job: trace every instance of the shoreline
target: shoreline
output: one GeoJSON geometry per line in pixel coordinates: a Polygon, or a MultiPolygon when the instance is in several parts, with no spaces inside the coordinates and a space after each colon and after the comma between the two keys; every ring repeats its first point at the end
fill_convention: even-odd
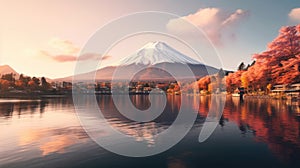
{"type": "MultiPolygon", "coordinates": [[[[34,99],[53,98],[64,98],[71,97],[74,95],[71,93],[64,93],[54,94],[48,93],[50,94],[45,93],[41,94],[37,93],[0,93],[0,98],[5,99],[27,99],[29,98],[34,99]]],[[[300,99],[295,97],[274,97],[270,95],[245,95],[244,100],[251,99],[261,99],[280,100],[287,100],[300,101],[300,99]]],[[[211,96],[211,94],[197,94],[181,93],[183,94],[181,95],[195,96],[211,96]]],[[[149,95],[149,93],[129,93],[129,95],[149,95]]],[[[96,93],[95,95],[97,96],[106,95],[113,95],[110,93],[96,93]]],[[[230,94],[226,94],[226,96],[229,96],[233,98],[239,98],[230,94]]],[[[93,93],[80,93],[83,95],[93,95],[93,93]]],[[[165,93],[168,95],[179,96],[180,94],[171,94],[165,93]]],[[[118,95],[126,95],[128,94],[123,94],[119,93],[118,95]]],[[[161,94],[163,93],[159,93],[158,95],[161,94]]]]}
{"type": "Polygon", "coordinates": [[[5,98],[10,99],[10,98],[27,99],[29,98],[34,99],[51,98],[57,98],[70,97],[73,95],[71,94],[45,94],[29,93],[16,94],[14,93],[15,94],[9,93],[1,93],[0,96],[0,98],[4,98],[5,100],[5,98]]]}

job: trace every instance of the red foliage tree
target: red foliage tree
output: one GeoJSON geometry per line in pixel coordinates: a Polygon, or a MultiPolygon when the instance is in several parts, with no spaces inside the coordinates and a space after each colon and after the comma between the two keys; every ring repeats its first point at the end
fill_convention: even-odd
{"type": "Polygon", "coordinates": [[[0,79],[0,87],[1,91],[7,91],[10,85],[10,81],[2,79],[0,79]]]}
{"type": "Polygon", "coordinates": [[[233,93],[236,88],[240,86],[241,86],[241,76],[244,71],[240,70],[238,71],[237,71],[233,73],[229,73],[227,77],[226,75],[226,87],[228,92],[233,93]]]}
{"type": "Polygon", "coordinates": [[[260,89],[266,90],[267,85],[298,83],[300,82],[300,25],[295,26],[290,26],[284,27],[280,29],[279,34],[273,41],[268,44],[267,50],[263,52],[258,54],[254,54],[253,57],[256,61],[256,62],[245,70],[240,70],[234,73],[229,74],[226,78],[227,87],[227,91],[232,92],[236,88],[241,86],[241,77],[248,80],[248,88],[251,92],[251,90],[256,91],[260,89]]]}
{"type": "Polygon", "coordinates": [[[277,37],[270,43],[268,45],[267,51],[263,52],[260,54],[256,54],[252,57],[258,62],[254,65],[254,68],[258,69],[258,73],[262,75],[257,78],[263,83],[282,84],[291,83],[295,83],[300,82],[299,78],[300,78],[299,68],[300,64],[300,58],[299,60],[300,52],[300,25],[295,26],[290,26],[284,27],[280,29],[278,37],[277,37]]]}
{"type": "MultiPolygon", "coordinates": [[[[300,83],[300,24],[296,26],[289,26],[280,28],[279,34],[272,42],[267,45],[267,50],[261,53],[252,55],[255,60],[255,62],[245,68],[245,64],[241,63],[237,71],[233,73],[229,73],[226,77],[226,85],[227,91],[232,93],[236,88],[241,87],[243,82],[244,87],[247,87],[248,91],[267,90],[267,86],[271,86],[277,84],[281,84],[300,83]]],[[[200,90],[209,90],[208,86],[211,86],[211,84],[216,83],[208,76],[202,78],[197,82],[200,90]]]]}

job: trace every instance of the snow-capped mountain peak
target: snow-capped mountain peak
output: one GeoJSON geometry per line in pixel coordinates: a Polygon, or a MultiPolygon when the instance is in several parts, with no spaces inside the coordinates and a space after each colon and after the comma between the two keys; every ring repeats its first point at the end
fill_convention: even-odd
{"type": "Polygon", "coordinates": [[[126,57],[121,60],[119,65],[127,65],[136,64],[149,65],[153,65],[161,63],[171,63],[192,64],[201,64],[200,62],[189,57],[181,53],[166,44],[167,43],[162,42],[157,41],[153,42],[150,42],[143,46],[143,47],[132,54],[126,57]]]}

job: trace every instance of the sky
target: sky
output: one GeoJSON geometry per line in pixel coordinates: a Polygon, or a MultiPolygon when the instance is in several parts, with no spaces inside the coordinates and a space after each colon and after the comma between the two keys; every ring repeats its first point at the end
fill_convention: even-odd
{"type": "MultiPolygon", "coordinates": [[[[282,26],[300,24],[300,0],[294,0],[283,1],[279,0],[253,0],[249,1],[241,0],[191,0],[187,1],[177,0],[94,0],[87,1],[81,0],[29,0],[22,2],[15,0],[0,0],[0,65],[7,64],[14,68],[17,72],[32,76],[45,76],[51,78],[58,78],[72,75],[77,61],[94,61],[102,55],[101,67],[114,65],[121,59],[144,45],[148,41],[163,40],[179,51],[187,55],[193,54],[183,45],[179,45],[178,39],[192,39],[191,46],[202,45],[203,41],[195,37],[189,26],[184,26],[180,21],[185,20],[202,30],[218,53],[223,69],[235,70],[241,62],[251,63],[253,54],[266,50],[267,44],[273,40],[282,26]],[[171,13],[179,16],[179,18],[159,19],[145,20],[141,19],[139,23],[127,20],[125,24],[117,29],[111,29],[109,33],[99,38],[106,42],[119,31],[127,31],[133,23],[137,28],[143,26],[154,25],[163,32],[178,35],[177,39],[162,35],[139,34],[117,40],[107,53],[99,53],[95,52],[81,53],[82,49],[90,42],[91,37],[103,27],[127,15],[146,11],[157,11],[171,13]],[[80,55],[79,60],[76,59],[80,55]]],[[[219,68],[219,64],[209,60],[210,56],[205,47],[201,48],[201,56],[207,58],[208,64],[219,68]]]]}

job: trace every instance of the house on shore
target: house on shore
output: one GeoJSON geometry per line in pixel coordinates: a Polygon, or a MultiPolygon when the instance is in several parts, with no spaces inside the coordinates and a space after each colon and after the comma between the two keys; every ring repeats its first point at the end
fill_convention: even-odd
{"type": "Polygon", "coordinates": [[[278,98],[299,99],[300,93],[300,83],[295,83],[297,84],[286,85],[288,84],[280,85],[276,85],[272,87],[275,89],[271,90],[270,96],[275,97],[273,98],[278,98]]]}
{"type": "Polygon", "coordinates": [[[290,87],[285,91],[288,98],[297,99],[299,99],[300,93],[300,83],[295,84],[290,85],[290,87]]]}

